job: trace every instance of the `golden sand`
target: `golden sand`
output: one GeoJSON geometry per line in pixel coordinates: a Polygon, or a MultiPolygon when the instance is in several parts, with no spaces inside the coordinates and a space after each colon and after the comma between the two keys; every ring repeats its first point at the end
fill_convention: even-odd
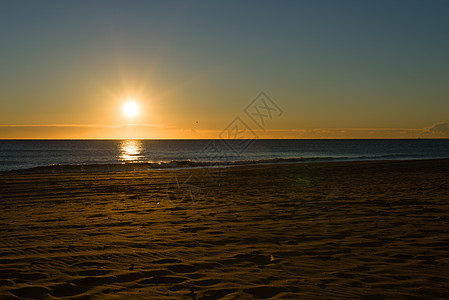
{"type": "Polygon", "coordinates": [[[356,162],[252,166],[228,168],[218,175],[215,168],[210,175],[202,169],[140,172],[0,175],[0,299],[32,298],[37,299],[328,299],[364,298],[368,299],[397,298],[449,298],[449,160],[423,161],[356,162]]]}

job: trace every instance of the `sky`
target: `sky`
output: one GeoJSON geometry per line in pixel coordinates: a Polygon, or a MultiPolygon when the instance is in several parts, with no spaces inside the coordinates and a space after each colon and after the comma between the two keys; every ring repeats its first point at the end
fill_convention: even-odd
{"type": "Polygon", "coordinates": [[[350,1],[112,1],[0,1],[0,139],[45,138],[219,138],[239,121],[240,127],[260,138],[449,138],[449,1],[350,1]],[[264,102],[278,108],[262,126],[248,111],[257,107],[261,91],[267,97],[264,102]],[[123,104],[131,97],[139,105],[139,112],[133,119],[123,114],[123,104]]]}

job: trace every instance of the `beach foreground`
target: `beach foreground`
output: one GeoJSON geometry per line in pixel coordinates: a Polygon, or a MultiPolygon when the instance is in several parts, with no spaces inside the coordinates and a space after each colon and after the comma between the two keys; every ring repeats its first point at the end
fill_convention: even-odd
{"type": "Polygon", "coordinates": [[[449,298],[449,160],[425,160],[421,161],[386,161],[244,166],[206,172],[202,169],[128,172],[24,174],[0,175],[0,298],[71,299],[105,298],[110,299],[237,299],[362,298],[371,299],[394,298],[449,298]]]}

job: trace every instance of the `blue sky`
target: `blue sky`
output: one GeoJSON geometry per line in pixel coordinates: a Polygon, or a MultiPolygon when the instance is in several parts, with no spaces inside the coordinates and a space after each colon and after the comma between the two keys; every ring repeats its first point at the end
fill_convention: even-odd
{"type": "MultiPolygon", "coordinates": [[[[211,137],[227,125],[262,90],[268,93],[286,113],[270,125],[274,137],[318,137],[323,129],[352,131],[371,137],[364,129],[382,133],[394,129],[389,135],[394,136],[401,130],[412,136],[420,136],[435,124],[448,122],[449,100],[449,32],[449,1],[150,1],[35,1],[3,1],[0,5],[0,35],[1,39],[0,66],[0,137],[55,137],[48,134],[48,125],[79,126],[119,126],[125,124],[119,108],[124,98],[130,95],[139,99],[143,113],[133,122],[149,126],[145,132],[139,132],[138,137],[211,137]],[[20,124],[21,130],[11,129],[20,124]]],[[[101,130],[92,135],[83,129],[66,137],[102,137],[101,130]]],[[[120,137],[109,131],[104,137],[120,137]]],[[[62,128],[56,137],[65,137],[62,128]]]]}

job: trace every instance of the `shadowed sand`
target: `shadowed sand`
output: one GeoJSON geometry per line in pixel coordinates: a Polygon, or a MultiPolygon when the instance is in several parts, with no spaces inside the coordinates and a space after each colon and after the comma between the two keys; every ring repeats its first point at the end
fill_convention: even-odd
{"type": "Polygon", "coordinates": [[[228,168],[213,182],[217,169],[210,174],[200,170],[96,173],[0,175],[0,299],[70,299],[106,298],[111,299],[237,299],[362,298],[371,299],[416,297],[421,298],[449,298],[449,160],[358,162],[273,165],[228,168]]]}

